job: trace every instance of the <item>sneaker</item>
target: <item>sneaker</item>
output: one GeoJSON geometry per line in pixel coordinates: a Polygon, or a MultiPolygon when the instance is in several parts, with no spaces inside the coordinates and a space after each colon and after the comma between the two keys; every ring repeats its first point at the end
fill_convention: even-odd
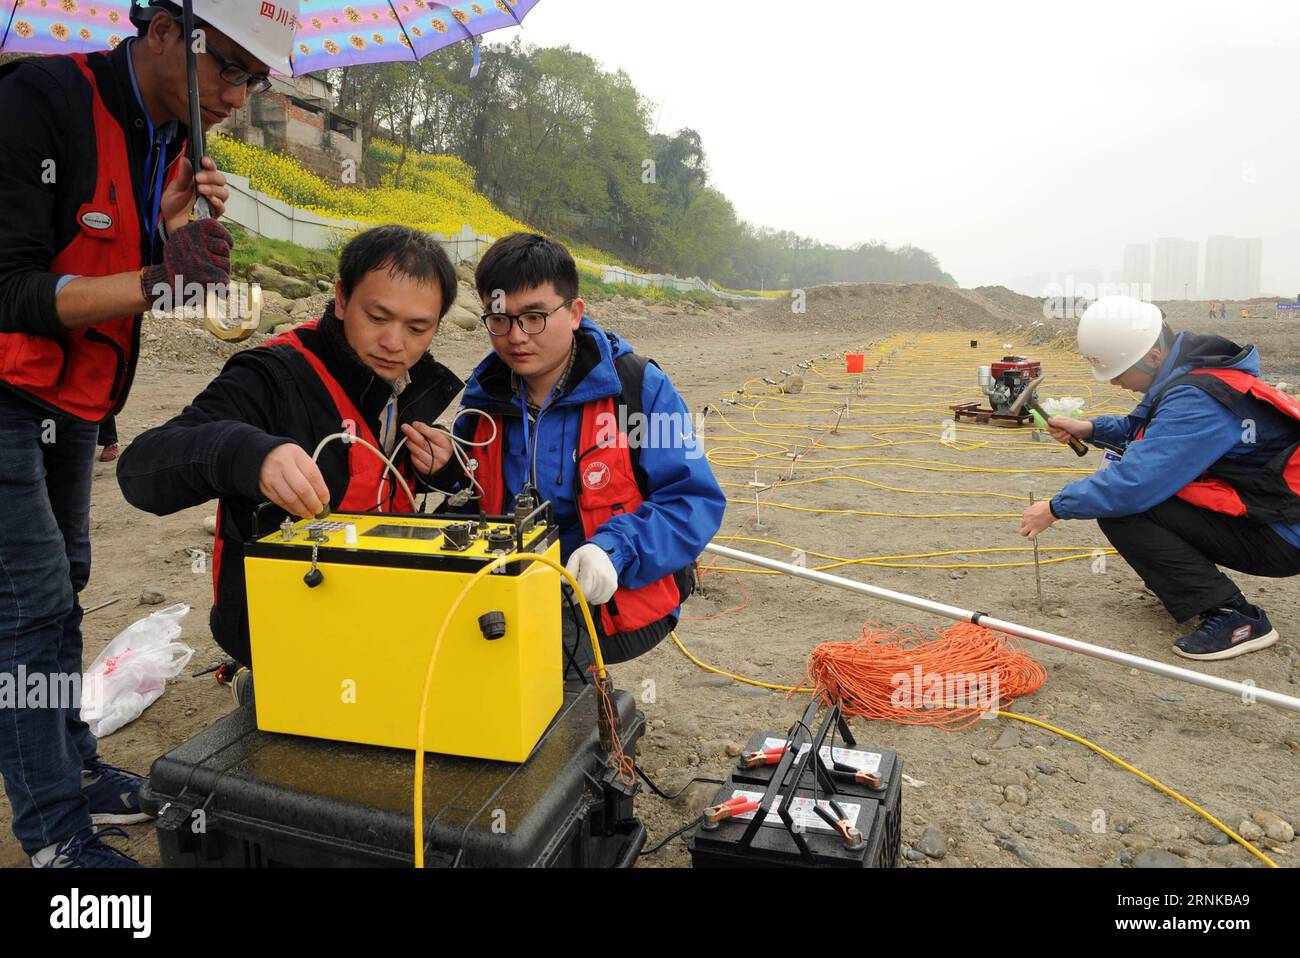
{"type": "Polygon", "coordinates": [[[1181,657],[1203,660],[1218,660],[1231,658],[1271,646],[1278,641],[1278,633],[1273,629],[1265,612],[1260,608],[1251,606],[1245,611],[1224,607],[1204,614],[1197,629],[1191,633],[1176,640],[1172,650],[1181,657]]]}
{"type": "Polygon", "coordinates": [[[99,461],[104,462],[109,462],[115,460],[118,456],[119,452],[119,448],[118,444],[114,443],[104,447],[99,457],[99,461]]]}
{"type": "Polygon", "coordinates": [[[88,800],[92,823],[113,825],[134,824],[149,820],[152,816],[142,809],[139,798],[140,790],[145,780],[140,776],[97,760],[94,764],[82,770],[82,790],[88,800]]]}
{"type": "Polygon", "coordinates": [[[235,672],[232,677],[227,681],[237,708],[252,700],[253,674],[249,668],[240,666],[235,672]]]}
{"type": "Polygon", "coordinates": [[[127,833],[120,828],[96,829],[83,830],[60,844],[51,845],[30,857],[31,866],[37,868],[127,868],[142,867],[138,862],[125,853],[101,841],[106,836],[127,837],[127,833]]]}

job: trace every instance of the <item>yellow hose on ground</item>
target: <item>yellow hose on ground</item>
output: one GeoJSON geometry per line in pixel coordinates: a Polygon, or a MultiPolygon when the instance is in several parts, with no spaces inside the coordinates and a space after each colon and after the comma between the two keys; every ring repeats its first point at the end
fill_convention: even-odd
{"type": "MultiPolygon", "coordinates": [[[[998,716],[1028,723],[1052,732],[1086,747],[1137,776],[1158,790],[1184,804],[1270,867],[1278,867],[1276,863],[1252,844],[1211,814],[1177,792],[1101,747],[1086,739],[1039,720],[1020,714],[1003,710],[994,710],[998,716]]],[[[704,663],[689,651],[674,631],[669,634],[684,656],[697,666],[707,671],[728,677],[747,685],[790,693],[813,693],[813,689],[802,686],[789,686],[769,683],[741,676],[704,663]]]]}

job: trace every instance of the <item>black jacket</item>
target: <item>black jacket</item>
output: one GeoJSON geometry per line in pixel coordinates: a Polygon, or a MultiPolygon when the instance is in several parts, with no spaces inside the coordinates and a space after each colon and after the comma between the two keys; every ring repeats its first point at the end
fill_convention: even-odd
{"type": "MultiPolygon", "coordinates": [[[[220,374],[178,416],[138,437],[121,455],[116,474],[125,498],[134,506],[157,515],[164,515],[220,498],[222,554],[211,624],[214,638],[236,660],[251,665],[243,569],[243,543],[251,534],[252,511],[264,500],[259,488],[261,463],[276,446],[293,441],[310,453],[322,437],[340,431],[338,408],[309,363],[293,347],[281,344],[258,347],[234,354],[220,374]]],[[[373,373],[349,347],[331,305],[315,330],[299,329],[305,346],[321,360],[378,436],[382,412],[392,392],[388,383],[373,373]]],[[[410,371],[411,381],[398,398],[400,422],[434,422],[464,386],[451,370],[425,355],[410,371]]],[[[318,462],[335,504],[341,501],[348,485],[347,448],[339,441],[325,447],[318,462]]],[[[284,519],[284,512],[268,507],[258,524],[263,535],[284,519]]],[[[404,445],[396,462],[400,469],[409,459],[404,445]]]]}
{"type": "MultiPolygon", "coordinates": [[[[26,58],[0,66],[0,232],[0,331],[54,336],[62,332],[55,305],[56,274],[49,272],[50,263],[77,233],[77,211],[93,197],[97,168],[90,85],[72,60],[64,56],[26,58]]],[[[87,58],[107,109],[118,119],[125,133],[142,235],[145,204],[143,176],[150,147],[147,122],[133,92],[127,59],[130,43],[122,42],[110,53],[92,53],[87,58]]],[[[162,262],[162,242],[158,237],[145,238],[144,263],[162,262]]],[[[168,147],[166,161],[169,165],[184,149],[186,129],[182,126],[168,147]]]]}

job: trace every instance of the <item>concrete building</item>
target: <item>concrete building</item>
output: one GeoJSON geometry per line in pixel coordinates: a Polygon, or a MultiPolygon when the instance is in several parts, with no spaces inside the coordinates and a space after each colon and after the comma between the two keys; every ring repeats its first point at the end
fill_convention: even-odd
{"type": "Polygon", "coordinates": [[[1147,243],[1125,245],[1119,281],[1129,287],[1137,289],[1148,288],[1152,280],[1151,265],[1151,244],[1147,243]]]}
{"type": "Polygon", "coordinates": [[[315,74],[290,78],[273,76],[271,89],[249,100],[215,129],[251,144],[295,157],[304,167],[334,183],[349,183],[348,174],[354,178],[350,182],[362,186],[360,129],[354,119],[333,112],[333,90],[325,80],[315,74]]]}
{"type": "Polygon", "coordinates": [[[1198,296],[1198,245],[1196,241],[1173,238],[1159,238],[1155,242],[1152,272],[1152,298],[1157,300],[1194,298],[1198,296]]]}
{"type": "Polygon", "coordinates": [[[1204,296],[1211,299],[1245,299],[1261,295],[1262,238],[1239,238],[1227,236],[1210,236],[1206,242],[1204,296]]]}

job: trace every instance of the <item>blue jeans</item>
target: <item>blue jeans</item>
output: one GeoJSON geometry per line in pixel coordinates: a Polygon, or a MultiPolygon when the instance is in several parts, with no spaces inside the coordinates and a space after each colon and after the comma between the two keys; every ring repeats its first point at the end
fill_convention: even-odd
{"type": "Polygon", "coordinates": [[[79,688],[82,665],[81,607],[77,595],[88,581],[90,566],[89,513],[98,426],[42,409],[0,386],[0,774],[13,811],[13,831],[28,855],[68,838],[91,825],[88,806],[81,790],[81,769],[96,757],[96,740],[80,717],[80,698],[55,693],[79,688]],[[42,680],[43,675],[46,694],[39,699],[33,692],[42,680]],[[78,675],[74,687],[68,677],[78,675]]]}

